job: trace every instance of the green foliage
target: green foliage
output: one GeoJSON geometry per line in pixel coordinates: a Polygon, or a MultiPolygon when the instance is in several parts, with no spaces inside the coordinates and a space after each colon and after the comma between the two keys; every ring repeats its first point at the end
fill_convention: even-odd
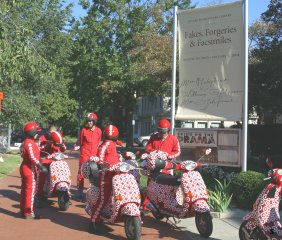
{"type": "Polygon", "coordinates": [[[64,141],[68,143],[76,143],[77,141],[77,137],[74,137],[67,135],[65,136],[64,137],[64,141]]]}
{"type": "Polygon", "coordinates": [[[0,88],[4,93],[3,107],[0,119],[3,124],[10,123],[14,126],[18,127],[22,127],[25,122],[32,120],[41,123],[58,123],[63,118],[73,119],[74,111],[76,104],[69,96],[70,70],[71,63],[68,59],[72,50],[72,41],[71,36],[66,30],[66,25],[70,20],[70,11],[69,7],[62,8],[61,0],[50,0],[30,1],[26,0],[18,1],[7,1],[5,0],[0,2],[0,88]]]}
{"type": "Polygon", "coordinates": [[[142,189],[146,189],[147,188],[147,184],[148,178],[147,176],[141,175],[140,180],[140,184],[142,189]]]}
{"type": "Polygon", "coordinates": [[[249,38],[252,44],[250,50],[249,81],[249,109],[251,110],[255,109],[258,114],[265,122],[270,119],[263,119],[265,114],[264,113],[271,109],[274,114],[278,113],[282,113],[282,96],[281,98],[282,83],[281,79],[282,71],[281,65],[282,59],[282,23],[281,25],[282,17],[282,5],[281,1],[271,0],[266,11],[261,15],[261,19],[253,24],[250,28],[249,38]]]}
{"type": "Polygon", "coordinates": [[[225,178],[222,183],[217,179],[213,179],[217,182],[216,183],[214,187],[214,190],[209,190],[209,198],[208,200],[209,204],[214,211],[221,212],[225,212],[229,205],[232,199],[233,194],[231,193],[230,188],[230,181],[228,182],[225,178]]]}
{"type": "Polygon", "coordinates": [[[246,171],[235,175],[235,176],[231,183],[231,190],[233,194],[233,198],[240,208],[247,209],[252,209],[252,206],[258,196],[263,188],[266,184],[267,183],[263,180],[265,176],[264,174],[253,171],[246,171]]]}
{"type": "Polygon", "coordinates": [[[88,14],[81,22],[77,22],[73,30],[76,36],[75,49],[73,55],[73,61],[75,62],[74,73],[74,79],[71,90],[72,96],[77,99],[83,111],[96,111],[103,120],[102,126],[108,121],[114,121],[119,128],[121,132],[127,132],[127,136],[132,137],[132,115],[136,105],[136,99],[141,96],[152,96],[170,94],[171,64],[171,45],[170,36],[172,28],[173,12],[173,6],[177,5],[184,8],[190,6],[190,0],[177,0],[179,1],[166,0],[161,2],[157,1],[134,1],[114,0],[104,1],[98,0],[91,3],[86,1],[81,2],[88,14]],[[125,116],[128,122],[124,124],[125,116]]]}

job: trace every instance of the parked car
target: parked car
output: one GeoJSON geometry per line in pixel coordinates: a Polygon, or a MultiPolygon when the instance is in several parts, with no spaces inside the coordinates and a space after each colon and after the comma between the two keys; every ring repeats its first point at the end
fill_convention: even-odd
{"type": "Polygon", "coordinates": [[[19,143],[23,142],[24,138],[24,133],[22,129],[14,129],[16,130],[12,131],[11,136],[11,142],[14,143],[19,143]]]}
{"type": "Polygon", "coordinates": [[[135,142],[140,146],[141,146],[145,147],[147,144],[151,136],[152,135],[158,132],[154,132],[150,134],[145,136],[141,136],[135,139],[135,142]]]}

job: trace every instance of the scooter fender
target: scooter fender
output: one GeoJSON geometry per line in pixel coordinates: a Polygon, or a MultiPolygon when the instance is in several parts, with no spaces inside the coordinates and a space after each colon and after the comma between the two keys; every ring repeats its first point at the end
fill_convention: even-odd
{"type": "Polygon", "coordinates": [[[53,190],[57,184],[61,182],[65,182],[68,186],[68,188],[70,187],[71,183],[71,173],[68,165],[66,161],[55,161],[50,164],[50,186],[51,186],[53,190]]]}
{"type": "Polygon", "coordinates": [[[115,220],[118,216],[124,206],[125,206],[124,210],[123,211],[128,213],[129,215],[136,216],[140,216],[139,205],[140,207],[141,201],[141,196],[138,185],[135,178],[132,174],[128,173],[122,173],[114,176],[112,180],[113,192],[112,190],[114,202],[113,206],[114,210],[112,215],[110,219],[107,220],[110,222],[114,222],[115,220]]]}
{"type": "Polygon", "coordinates": [[[202,199],[196,201],[192,204],[191,208],[191,212],[210,212],[210,208],[206,200],[202,199]]]}
{"type": "Polygon", "coordinates": [[[133,216],[140,216],[140,212],[139,207],[136,203],[127,203],[122,207],[121,212],[122,215],[133,216]]]}
{"type": "Polygon", "coordinates": [[[87,214],[91,216],[92,215],[92,211],[93,207],[96,203],[98,200],[100,196],[100,192],[99,187],[93,184],[92,183],[88,189],[87,188],[86,195],[86,203],[85,210],[87,214]]]}

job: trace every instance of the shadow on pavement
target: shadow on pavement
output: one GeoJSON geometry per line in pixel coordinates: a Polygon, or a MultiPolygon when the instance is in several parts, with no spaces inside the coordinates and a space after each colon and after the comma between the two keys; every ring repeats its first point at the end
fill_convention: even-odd
{"type": "Polygon", "coordinates": [[[20,194],[15,191],[6,189],[1,189],[0,192],[0,198],[1,196],[9,199],[15,201],[19,202],[20,200],[20,194]]]}
{"type": "Polygon", "coordinates": [[[0,213],[4,213],[3,214],[11,216],[17,218],[21,218],[20,212],[16,213],[17,212],[13,212],[11,211],[0,207],[0,213]]]}
{"type": "Polygon", "coordinates": [[[12,188],[21,189],[21,186],[19,185],[8,185],[9,188],[12,188]]]}
{"type": "MultiPolygon", "coordinates": [[[[173,239],[177,239],[177,235],[181,234],[183,237],[183,233],[184,233],[188,232],[173,225],[165,220],[160,221],[155,219],[155,218],[150,215],[146,215],[142,217],[143,223],[144,221],[143,226],[147,228],[161,229],[163,229],[158,231],[158,237],[159,239],[167,237],[172,237],[173,239]]],[[[144,235],[143,233],[142,236],[146,237],[145,233],[144,235]]],[[[150,236],[151,235],[146,236],[149,238],[150,236]]]]}

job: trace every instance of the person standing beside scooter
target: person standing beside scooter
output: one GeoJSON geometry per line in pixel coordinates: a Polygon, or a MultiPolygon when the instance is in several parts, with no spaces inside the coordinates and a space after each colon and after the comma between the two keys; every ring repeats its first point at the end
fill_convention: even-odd
{"type": "Polygon", "coordinates": [[[87,124],[87,126],[81,129],[80,136],[79,135],[78,143],[74,146],[74,150],[76,151],[80,149],[80,155],[78,172],[77,179],[78,196],[77,197],[79,201],[83,201],[84,197],[83,195],[84,183],[84,179],[81,173],[80,168],[81,170],[81,165],[88,160],[91,156],[95,156],[97,155],[98,147],[100,143],[102,136],[102,132],[100,128],[96,126],[98,119],[97,115],[94,113],[89,113],[86,118],[87,124]]]}
{"type": "MultiPolygon", "coordinates": [[[[119,163],[119,158],[118,153],[116,147],[117,141],[119,134],[118,128],[113,125],[106,125],[104,132],[104,139],[103,143],[99,147],[97,157],[91,158],[92,162],[95,158],[97,163],[100,168],[104,165],[107,168],[114,164],[119,163]]],[[[112,179],[115,173],[110,171],[100,171],[98,176],[100,195],[99,199],[93,207],[92,212],[91,220],[92,224],[92,230],[94,233],[98,233],[101,231],[100,228],[101,223],[100,214],[101,211],[111,195],[112,187],[112,179]]]]}
{"type": "Polygon", "coordinates": [[[23,160],[20,167],[21,182],[20,206],[22,217],[26,219],[38,219],[41,217],[35,214],[33,208],[34,198],[36,190],[36,177],[38,169],[46,173],[47,169],[40,163],[40,151],[38,147],[35,142],[35,139],[38,133],[38,127],[37,123],[33,122],[28,122],[24,127],[25,138],[23,143],[22,152],[22,156],[23,160]]]}
{"type": "MultiPolygon", "coordinates": [[[[42,155],[46,155],[47,154],[46,158],[42,160],[42,164],[48,169],[53,160],[49,159],[52,154],[58,152],[65,152],[67,148],[66,147],[63,141],[63,137],[60,132],[53,130],[50,135],[50,140],[48,140],[48,143],[41,145],[40,152],[41,150],[42,155]]],[[[43,194],[43,190],[46,178],[46,174],[42,173],[39,173],[37,191],[37,197],[40,205],[44,200],[45,202],[46,198],[43,194]]]]}

